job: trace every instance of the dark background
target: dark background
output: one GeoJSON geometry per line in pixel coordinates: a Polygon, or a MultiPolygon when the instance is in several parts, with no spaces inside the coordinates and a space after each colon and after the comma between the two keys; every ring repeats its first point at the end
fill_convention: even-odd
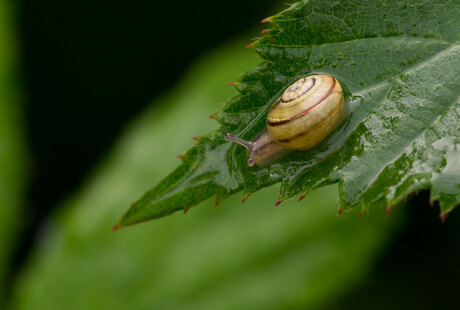
{"type": "MultiPolygon", "coordinates": [[[[12,260],[12,278],[27,259],[43,222],[57,204],[78,187],[89,170],[96,165],[115,140],[125,123],[140,113],[157,96],[171,87],[194,60],[201,54],[252,29],[256,37],[260,20],[276,12],[273,8],[283,9],[278,0],[190,1],[106,1],[75,0],[65,1],[51,0],[45,1],[21,0],[18,11],[19,33],[21,40],[21,60],[26,104],[27,140],[32,159],[32,170],[27,191],[20,242],[16,255],[12,260]]],[[[429,208],[427,191],[411,198],[409,203],[410,219],[406,229],[398,239],[391,242],[391,248],[380,260],[371,279],[349,297],[331,306],[335,309],[460,309],[460,251],[459,238],[460,210],[453,213],[444,225],[438,219],[438,207],[429,208]]]]}

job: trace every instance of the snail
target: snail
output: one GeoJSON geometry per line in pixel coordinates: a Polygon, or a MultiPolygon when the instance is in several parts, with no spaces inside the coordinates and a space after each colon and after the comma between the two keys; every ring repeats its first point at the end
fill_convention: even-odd
{"type": "Polygon", "coordinates": [[[245,141],[228,133],[224,136],[225,140],[235,142],[247,148],[248,158],[247,164],[251,167],[255,164],[262,167],[270,164],[293,150],[307,150],[317,145],[331,133],[339,124],[344,117],[346,111],[342,87],[336,79],[329,75],[311,75],[299,79],[293,83],[273,105],[269,110],[266,121],[266,129],[251,141],[245,141]]]}

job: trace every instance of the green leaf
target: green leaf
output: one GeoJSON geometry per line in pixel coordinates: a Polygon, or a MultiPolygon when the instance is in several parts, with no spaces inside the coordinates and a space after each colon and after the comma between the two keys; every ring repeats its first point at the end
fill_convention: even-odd
{"type": "Polygon", "coordinates": [[[369,208],[391,206],[399,202],[412,192],[423,189],[432,189],[431,199],[439,201],[442,218],[460,202],[460,174],[458,162],[460,151],[460,77],[457,72],[460,67],[460,6],[454,2],[438,3],[434,1],[412,2],[394,0],[376,3],[372,1],[314,1],[300,1],[269,20],[272,26],[268,33],[253,44],[264,63],[242,75],[236,85],[240,95],[230,100],[216,116],[222,127],[199,139],[199,143],[183,156],[183,164],[135,203],[122,217],[116,227],[120,227],[163,216],[182,209],[187,209],[214,195],[219,201],[241,190],[247,195],[281,181],[280,201],[300,194],[305,195],[315,188],[339,181],[341,207],[344,211],[356,207],[364,211],[369,208]],[[316,147],[306,152],[296,152],[265,168],[250,167],[246,165],[246,154],[242,147],[224,141],[223,135],[228,132],[251,141],[264,127],[268,109],[290,83],[302,76],[313,73],[325,73],[335,76],[346,90],[350,113],[344,124],[316,147]]]}
{"type": "Polygon", "coordinates": [[[20,201],[25,179],[25,171],[24,164],[25,160],[22,130],[21,126],[23,123],[20,117],[19,99],[18,92],[16,65],[16,47],[14,37],[11,1],[1,1],[0,4],[0,308],[2,307],[3,299],[4,278],[7,271],[7,264],[10,257],[18,227],[20,206],[20,201]]]}
{"type": "Polygon", "coordinates": [[[168,217],[151,225],[140,225],[113,235],[108,228],[125,206],[153,181],[157,181],[180,161],[170,154],[179,154],[185,145],[194,143],[189,135],[193,130],[208,131],[217,125],[213,120],[194,121],[201,116],[211,114],[216,103],[235,93],[232,87],[218,87],[240,71],[253,66],[257,60],[251,51],[240,49],[237,45],[226,46],[197,64],[178,87],[173,88],[126,131],[104,164],[78,194],[59,208],[58,216],[47,221],[34,252],[16,284],[12,309],[22,310],[183,309],[315,309],[335,303],[365,280],[374,264],[402,223],[404,208],[398,208],[391,213],[389,221],[383,214],[370,214],[365,220],[357,216],[337,217],[334,211],[337,205],[337,186],[329,186],[313,192],[300,204],[292,200],[276,208],[271,205],[277,194],[276,188],[267,188],[241,205],[239,196],[225,201],[216,209],[211,200],[183,215],[168,217]],[[230,56],[236,63],[228,62],[230,56]]]}

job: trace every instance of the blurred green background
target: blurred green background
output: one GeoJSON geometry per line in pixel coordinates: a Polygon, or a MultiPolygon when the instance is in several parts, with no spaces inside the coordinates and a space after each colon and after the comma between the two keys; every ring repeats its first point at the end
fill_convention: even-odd
{"type": "Polygon", "coordinates": [[[218,125],[207,117],[237,92],[225,84],[260,62],[255,52],[243,48],[263,27],[257,24],[261,19],[286,7],[277,1],[250,0],[225,3],[206,1],[163,3],[148,1],[115,2],[103,1],[0,1],[0,309],[19,309],[421,309],[460,309],[460,245],[459,212],[453,212],[445,224],[440,225],[437,208],[429,207],[427,192],[418,193],[385,217],[384,210],[375,210],[359,219],[355,211],[337,217],[337,186],[326,187],[309,195],[301,202],[289,201],[274,209],[278,186],[256,193],[242,206],[238,195],[213,208],[213,201],[207,201],[185,215],[180,214],[110,233],[111,226],[131,203],[180,163],[176,156],[193,145],[192,136],[204,134],[218,125]]]}

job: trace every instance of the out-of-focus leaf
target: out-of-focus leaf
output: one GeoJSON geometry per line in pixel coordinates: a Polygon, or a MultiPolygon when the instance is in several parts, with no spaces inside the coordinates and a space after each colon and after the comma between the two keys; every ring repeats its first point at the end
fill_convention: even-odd
{"type": "Polygon", "coordinates": [[[420,189],[432,189],[431,199],[439,201],[443,217],[460,203],[460,172],[457,159],[460,155],[460,76],[457,71],[460,66],[460,5],[454,1],[440,2],[435,1],[409,2],[401,0],[381,1],[360,0],[356,1],[307,0],[299,2],[269,20],[271,27],[264,36],[253,44],[265,62],[242,76],[236,84],[241,95],[232,98],[216,117],[223,127],[199,139],[199,143],[183,156],[183,164],[135,203],[123,216],[117,225],[124,226],[170,214],[175,211],[189,208],[213,195],[219,201],[241,190],[247,195],[281,181],[280,201],[300,194],[305,195],[315,188],[338,182],[342,210],[357,207],[363,211],[371,207],[391,206],[403,200],[409,194],[420,189]],[[246,152],[241,146],[226,142],[222,137],[228,132],[247,140],[253,139],[265,126],[265,118],[270,106],[291,83],[300,77],[316,73],[325,73],[335,76],[346,90],[351,113],[343,125],[316,147],[306,152],[297,152],[266,168],[248,167],[246,152]]]}
{"type": "Polygon", "coordinates": [[[219,87],[238,72],[253,65],[257,60],[252,53],[236,48],[227,47],[196,66],[179,87],[167,93],[158,105],[147,113],[122,137],[106,165],[101,169],[83,191],[66,204],[65,213],[55,222],[51,222],[34,258],[17,284],[14,307],[21,310],[86,309],[281,309],[318,308],[343,294],[364,278],[372,263],[400,222],[397,209],[390,222],[380,213],[375,213],[364,220],[354,216],[335,217],[337,187],[329,187],[313,193],[300,203],[291,201],[276,208],[272,205],[277,195],[273,188],[249,198],[243,206],[234,196],[214,209],[210,200],[201,208],[148,225],[143,225],[111,234],[110,225],[127,203],[139,194],[141,189],[158,180],[178,162],[170,154],[180,154],[184,145],[193,143],[191,135],[214,128],[216,123],[206,117],[213,111],[216,102],[223,100],[233,92],[232,88],[219,87]]]}
{"type": "Polygon", "coordinates": [[[11,3],[11,1],[1,1],[0,4],[0,306],[1,308],[4,283],[5,269],[17,230],[20,197],[24,181],[24,151],[22,131],[22,124],[19,112],[18,86],[16,68],[16,47],[14,37],[11,3]]]}

